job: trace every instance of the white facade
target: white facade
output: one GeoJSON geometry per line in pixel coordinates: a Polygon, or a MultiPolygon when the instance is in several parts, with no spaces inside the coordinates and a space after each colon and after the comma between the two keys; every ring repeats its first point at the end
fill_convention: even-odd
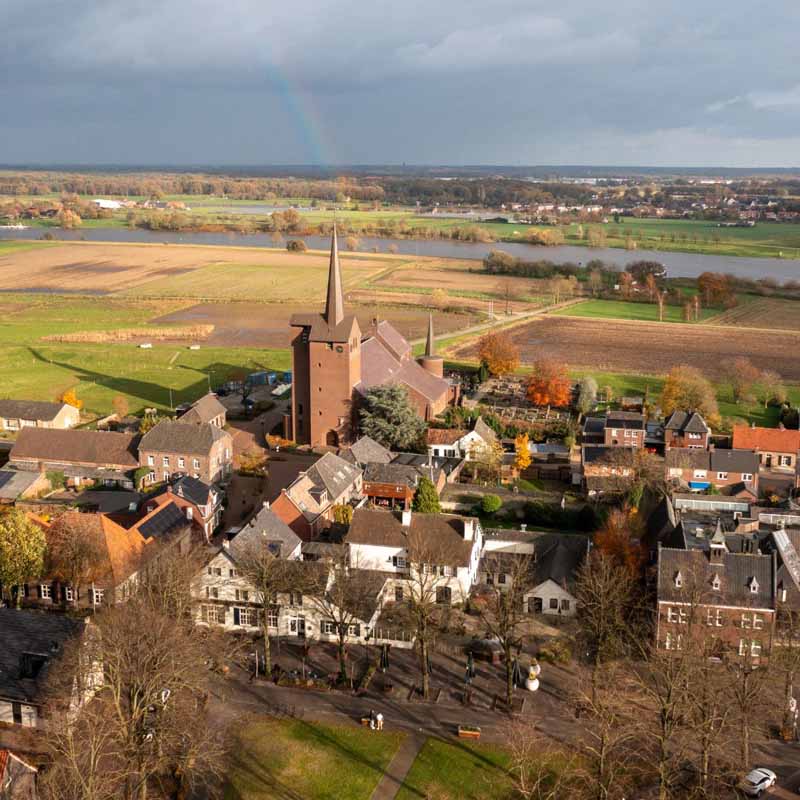
{"type": "Polygon", "coordinates": [[[476,431],[470,431],[454,443],[448,444],[434,444],[428,445],[428,455],[436,457],[447,457],[464,458],[469,459],[471,450],[476,446],[479,446],[485,442],[476,431]]]}
{"type": "Polygon", "coordinates": [[[562,586],[552,580],[548,579],[525,594],[525,608],[530,613],[540,613],[546,615],[574,617],[576,611],[576,598],[562,586]]]}

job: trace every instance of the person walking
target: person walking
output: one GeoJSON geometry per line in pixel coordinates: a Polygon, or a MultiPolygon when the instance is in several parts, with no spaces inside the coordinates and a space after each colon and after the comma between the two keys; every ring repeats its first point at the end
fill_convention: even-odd
{"type": "Polygon", "coordinates": [[[369,725],[370,729],[374,730],[376,726],[376,717],[374,709],[370,709],[369,714],[369,725]]]}
{"type": "Polygon", "coordinates": [[[384,717],[382,713],[378,711],[377,717],[376,715],[377,728],[378,732],[383,730],[384,717]]]}

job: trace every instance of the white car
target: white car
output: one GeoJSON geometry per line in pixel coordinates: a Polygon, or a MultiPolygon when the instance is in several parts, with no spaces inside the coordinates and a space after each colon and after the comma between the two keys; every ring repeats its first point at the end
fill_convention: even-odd
{"type": "Polygon", "coordinates": [[[776,774],[771,770],[764,768],[756,768],[746,775],[737,787],[745,794],[750,797],[758,797],[768,789],[775,785],[777,778],[776,774]]]}

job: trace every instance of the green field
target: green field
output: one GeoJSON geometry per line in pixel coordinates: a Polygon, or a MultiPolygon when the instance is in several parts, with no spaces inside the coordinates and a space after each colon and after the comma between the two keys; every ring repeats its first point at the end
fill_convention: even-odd
{"type": "MultiPolygon", "coordinates": [[[[552,312],[554,315],[608,319],[616,319],[655,322],[659,321],[659,312],[657,304],[598,299],[589,299],[574,305],[552,312]]],[[[664,322],[683,323],[683,311],[681,307],[664,305],[664,322]]],[[[700,319],[704,320],[712,317],[720,313],[720,309],[706,308],[700,308],[700,319]]]]}
{"type": "Polygon", "coordinates": [[[242,726],[228,775],[229,783],[225,792],[225,800],[266,800],[276,798],[294,798],[298,800],[368,800],[405,735],[387,731],[377,734],[369,729],[311,724],[299,721],[264,721],[242,726]]]}
{"type": "Polygon", "coordinates": [[[289,351],[248,348],[202,348],[193,352],[181,344],[154,344],[152,349],[141,349],[132,344],[55,344],[42,342],[41,337],[52,334],[145,325],[154,315],[167,312],[186,303],[129,301],[107,298],[74,297],[2,294],[0,298],[0,307],[4,307],[0,323],[0,359],[3,365],[3,380],[0,395],[7,397],[50,400],[69,388],[75,388],[87,411],[103,415],[111,412],[111,400],[118,394],[126,395],[132,412],[151,406],[166,408],[194,398],[243,369],[290,369],[289,351]]]}

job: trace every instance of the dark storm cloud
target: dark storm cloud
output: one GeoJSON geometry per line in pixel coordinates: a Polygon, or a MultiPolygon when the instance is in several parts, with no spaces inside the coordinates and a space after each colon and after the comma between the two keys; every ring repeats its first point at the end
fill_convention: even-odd
{"type": "Polygon", "coordinates": [[[533,0],[408,0],[401,4],[384,0],[296,0],[292,3],[269,0],[68,0],[0,0],[0,162],[224,163],[373,162],[564,163],[781,165],[797,162],[800,93],[794,37],[800,18],[798,4],[784,0],[760,9],[736,0],[667,1],[621,0],[605,7],[586,0],[556,3],[533,0]]]}

